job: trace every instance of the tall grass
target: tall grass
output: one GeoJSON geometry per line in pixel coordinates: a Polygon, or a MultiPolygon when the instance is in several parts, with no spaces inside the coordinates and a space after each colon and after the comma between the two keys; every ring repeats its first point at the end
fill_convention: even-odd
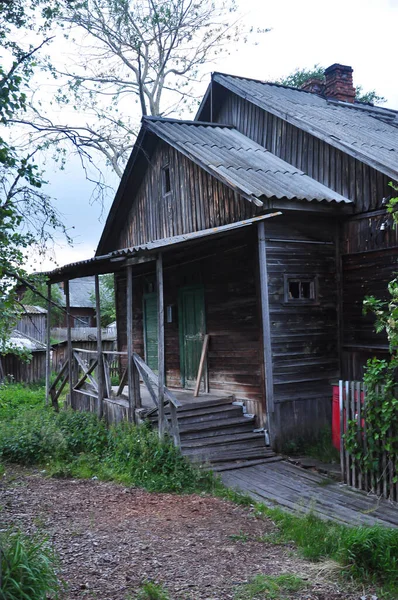
{"type": "Polygon", "coordinates": [[[1,576],[0,600],[43,600],[56,599],[60,590],[60,584],[58,580],[55,566],[57,561],[53,552],[45,540],[27,536],[19,531],[8,530],[0,533],[1,576]]]}
{"type": "Polygon", "coordinates": [[[20,386],[8,386],[7,394],[10,395],[14,387],[18,400],[10,404],[15,408],[3,411],[3,417],[0,421],[0,459],[25,465],[37,465],[45,468],[50,474],[62,477],[94,477],[119,481],[125,484],[143,487],[150,491],[187,493],[197,491],[213,491],[216,481],[212,474],[203,472],[191,465],[169,439],[159,440],[157,432],[152,430],[149,425],[135,426],[126,422],[121,423],[108,429],[94,414],[74,411],[70,409],[56,413],[39,402],[32,407],[28,389],[26,402],[22,403],[20,386]],[[19,411],[16,406],[22,407],[19,411]]]}

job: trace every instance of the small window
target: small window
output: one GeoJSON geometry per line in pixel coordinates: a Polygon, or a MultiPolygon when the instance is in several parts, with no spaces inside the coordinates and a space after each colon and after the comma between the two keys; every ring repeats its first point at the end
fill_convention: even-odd
{"type": "Polygon", "coordinates": [[[166,195],[171,193],[171,184],[170,169],[169,165],[166,165],[162,170],[162,181],[163,195],[166,195]]]}
{"type": "Polygon", "coordinates": [[[312,302],[316,301],[316,279],[308,279],[292,277],[285,277],[285,302],[312,302]]]}
{"type": "Polygon", "coordinates": [[[77,328],[81,328],[88,327],[90,326],[91,318],[90,316],[79,316],[74,318],[74,327],[77,328]]]}

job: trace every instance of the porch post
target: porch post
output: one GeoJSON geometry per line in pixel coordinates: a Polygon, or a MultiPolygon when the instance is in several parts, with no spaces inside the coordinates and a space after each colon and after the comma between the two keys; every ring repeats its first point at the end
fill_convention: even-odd
{"type": "Polygon", "coordinates": [[[74,397],[73,390],[73,352],[71,334],[70,309],[70,301],[69,280],[64,281],[64,290],[66,301],[67,328],[67,343],[68,367],[69,391],[70,403],[73,408],[73,401],[74,397]]]}
{"type": "Polygon", "coordinates": [[[164,399],[165,377],[164,337],[164,301],[163,278],[163,263],[162,254],[159,253],[156,263],[156,276],[157,290],[158,312],[158,420],[159,436],[161,440],[164,436],[164,399]]]}
{"type": "Polygon", "coordinates": [[[46,395],[46,403],[48,406],[50,399],[49,397],[50,393],[50,387],[51,365],[51,303],[51,285],[49,282],[47,285],[47,299],[48,297],[47,306],[47,311],[46,334],[46,387],[45,391],[46,395]]]}
{"type": "Polygon", "coordinates": [[[99,277],[96,273],[95,278],[95,290],[96,312],[97,340],[98,380],[98,402],[97,413],[100,420],[103,416],[104,400],[104,360],[102,352],[102,342],[101,319],[100,296],[99,281],[99,277]]]}
{"type": "Polygon", "coordinates": [[[263,349],[264,372],[265,378],[266,405],[267,417],[267,427],[271,442],[273,433],[272,428],[272,421],[274,410],[274,392],[273,377],[270,326],[269,307],[268,290],[268,276],[267,269],[266,248],[265,231],[264,222],[260,221],[258,225],[258,247],[259,263],[260,285],[260,296],[261,306],[263,349]]]}
{"type": "Polygon", "coordinates": [[[130,264],[127,268],[127,283],[126,292],[127,314],[127,353],[128,389],[129,407],[128,418],[130,422],[135,422],[136,417],[135,413],[136,405],[136,378],[134,374],[133,345],[133,286],[132,267],[130,264]]]}

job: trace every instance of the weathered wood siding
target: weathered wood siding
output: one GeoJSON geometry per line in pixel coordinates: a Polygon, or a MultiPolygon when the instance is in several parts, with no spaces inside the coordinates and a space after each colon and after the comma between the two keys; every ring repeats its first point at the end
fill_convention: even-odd
{"type": "MultiPolygon", "coordinates": [[[[183,286],[200,284],[204,285],[206,331],[210,336],[208,359],[208,372],[210,393],[227,392],[250,401],[249,409],[262,418],[264,414],[264,403],[261,340],[261,329],[257,296],[257,258],[256,231],[254,227],[246,231],[206,245],[188,252],[164,255],[164,282],[165,306],[172,306],[173,318],[171,323],[165,323],[165,345],[166,385],[171,388],[181,386],[179,329],[178,324],[178,291],[183,286]]],[[[134,337],[135,351],[144,357],[143,328],[143,296],[147,283],[153,276],[149,273],[134,278],[134,337]]],[[[119,350],[126,350],[126,329],[125,278],[120,274],[116,276],[117,286],[117,315],[119,350]]]]}
{"type": "Polygon", "coordinates": [[[396,275],[398,262],[398,232],[393,226],[392,218],[383,210],[374,213],[359,215],[346,221],[342,228],[342,238],[341,242],[343,278],[343,337],[342,378],[347,379],[361,379],[363,372],[363,368],[369,358],[376,356],[383,358],[387,356],[388,345],[385,334],[375,332],[374,325],[375,319],[372,314],[363,315],[363,300],[369,294],[385,300],[389,297],[387,285],[396,275]]]}
{"type": "Polygon", "coordinates": [[[122,227],[117,240],[112,245],[112,250],[140,244],[150,241],[218,226],[248,218],[256,214],[256,207],[244,199],[164,142],[159,141],[150,160],[150,166],[147,170],[136,194],[131,199],[131,207],[122,227]],[[162,186],[162,168],[168,164],[170,171],[171,193],[163,195],[162,186]]]}
{"type": "Polygon", "coordinates": [[[40,351],[32,353],[32,358],[28,364],[15,355],[11,354],[4,355],[0,357],[3,373],[5,377],[8,377],[17,382],[30,383],[34,383],[45,379],[46,356],[45,352],[40,351]]]}
{"type": "Polygon", "coordinates": [[[356,159],[264,110],[227,90],[223,90],[222,98],[219,109],[213,116],[213,121],[233,125],[242,133],[266,148],[274,154],[300,169],[311,177],[350,199],[355,201],[355,212],[359,213],[380,208],[383,197],[391,195],[391,189],[388,185],[390,179],[386,176],[356,159]]]}
{"type": "Polygon", "coordinates": [[[15,329],[26,335],[35,339],[41,342],[46,342],[46,327],[47,315],[43,313],[42,314],[28,313],[23,313],[20,319],[16,325],[15,329]]]}
{"type": "Polygon", "coordinates": [[[305,438],[331,422],[331,381],[338,376],[338,303],[336,273],[336,224],[334,219],[321,219],[314,216],[310,221],[297,217],[293,220],[287,217],[282,217],[266,227],[266,248],[269,294],[271,347],[274,384],[274,401],[273,430],[276,444],[279,448],[292,439],[305,438]],[[285,300],[285,280],[289,278],[315,279],[318,291],[316,300],[311,303],[290,302],[285,300]]]}

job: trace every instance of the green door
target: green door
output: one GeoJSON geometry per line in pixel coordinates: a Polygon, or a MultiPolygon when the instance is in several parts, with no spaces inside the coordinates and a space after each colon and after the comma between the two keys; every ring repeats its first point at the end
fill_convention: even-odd
{"type": "Polygon", "coordinates": [[[181,378],[183,387],[193,389],[195,386],[203,343],[203,337],[205,333],[205,317],[204,290],[202,285],[200,286],[190,286],[180,289],[179,294],[179,316],[180,348],[181,378]]]}
{"type": "Polygon", "coordinates": [[[144,294],[144,337],[145,361],[150,368],[157,373],[158,367],[158,326],[157,319],[158,315],[157,306],[157,298],[156,293],[144,294]]]}

